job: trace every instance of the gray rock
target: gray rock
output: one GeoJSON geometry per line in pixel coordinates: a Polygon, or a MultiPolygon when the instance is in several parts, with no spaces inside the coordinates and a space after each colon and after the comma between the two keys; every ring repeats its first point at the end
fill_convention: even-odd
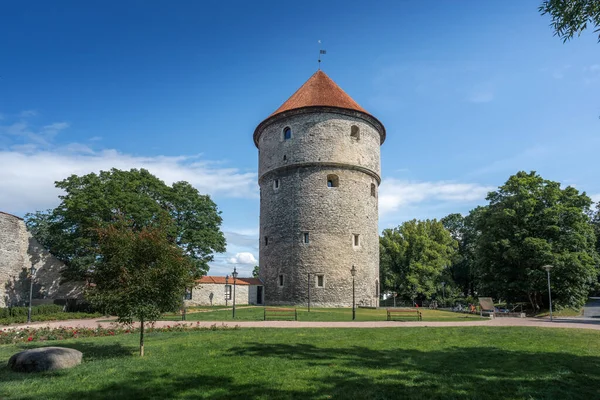
{"type": "Polygon", "coordinates": [[[59,347],[44,347],[23,351],[15,354],[8,360],[8,367],[17,372],[38,372],[68,368],[74,367],[82,362],[82,353],[75,349],[59,347]]]}

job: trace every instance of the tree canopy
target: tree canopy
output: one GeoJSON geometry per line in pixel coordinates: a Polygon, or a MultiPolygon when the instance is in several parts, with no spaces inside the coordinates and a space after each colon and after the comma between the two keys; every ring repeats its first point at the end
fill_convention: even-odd
{"type": "Polygon", "coordinates": [[[445,229],[442,223],[434,219],[422,221],[414,220],[408,221],[393,229],[385,229],[380,239],[380,264],[382,283],[384,290],[392,289],[405,299],[413,299],[417,297],[430,298],[434,293],[438,292],[442,274],[445,268],[450,265],[456,253],[457,241],[453,239],[449,231],[445,229]]]}
{"type": "Polygon", "coordinates": [[[136,320],[140,321],[140,356],[144,355],[144,323],[157,320],[162,313],[175,310],[182,304],[185,288],[193,287],[197,271],[195,265],[182,248],[175,245],[169,235],[173,221],[166,215],[138,229],[134,221],[122,218],[114,223],[97,229],[98,239],[97,253],[98,258],[89,276],[93,284],[86,292],[87,299],[98,309],[118,317],[118,322],[130,324],[136,320]]]}
{"type": "Polygon", "coordinates": [[[590,289],[596,280],[598,258],[595,249],[595,236],[589,219],[591,199],[571,186],[562,190],[559,183],[544,179],[534,172],[518,172],[496,191],[490,193],[487,197],[489,205],[480,210],[482,214],[476,220],[476,227],[479,232],[477,243],[477,270],[480,293],[511,300],[528,299],[534,308],[539,308],[547,296],[546,272],[541,268],[549,263],[555,267],[552,272],[552,297],[557,306],[581,307],[587,298],[590,289]]]}
{"type": "MultiPolygon", "coordinates": [[[[551,25],[555,31],[555,35],[560,37],[565,42],[571,39],[576,35],[580,35],[590,25],[597,29],[593,32],[600,32],[600,0],[544,0],[538,9],[542,15],[550,14],[552,20],[551,25]]],[[[597,40],[600,42],[600,33],[597,40]]]]}
{"type": "Polygon", "coordinates": [[[205,274],[214,252],[225,252],[225,239],[220,229],[222,220],[216,205],[208,195],[202,195],[187,182],[176,182],[171,187],[144,169],[125,171],[113,169],[80,176],[74,175],[56,183],[56,187],[63,190],[64,194],[60,196],[61,202],[55,209],[26,215],[26,222],[35,237],[52,253],[67,264],[65,278],[75,280],[86,278],[96,266],[100,248],[98,229],[123,219],[127,221],[129,229],[137,231],[153,225],[166,214],[174,222],[163,226],[167,231],[169,240],[181,248],[186,256],[194,265],[197,277],[205,274]]]}

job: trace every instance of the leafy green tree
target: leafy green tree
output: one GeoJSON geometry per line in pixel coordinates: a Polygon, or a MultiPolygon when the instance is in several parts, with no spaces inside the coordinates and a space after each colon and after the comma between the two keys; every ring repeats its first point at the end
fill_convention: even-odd
{"type": "Polygon", "coordinates": [[[475,222],[482,210],[480,206],[473,210],[465,217],[458,213],[451,214],[441,219],[444,226],[451,234],[458,244],[458,250],[448,271],[452,279],[460,289],[463,295],[473,295],[475,291],[476,280],[475,257],[475,251],[477,240],[479,233],[476,228],[475,222]]]}
{"type": "Polygon", "coordinates": [[[93,283],[86,293],[88,299],[96,307],[118,317],[118,322],[132,324],[137,318],[140,322],[140,356],[144,356],[144,337],[145,323],[156,321],[163,312],[172,311],[180,307],[186,286],[192,288],[197,272],[196,266],[181,247],[174,245],[169,233],[175,230],[172,226],[173,221],[168,214],[137,229],[135,221],[123,217],[114,223],[97,229],[97,258],[89,277],[93,283]]]}
{"type": "Polygon", "coordinates": [[[559,307],[581,307],[598,275],[598,257],[594,247],[596,239],[589,218],[590,198],[572,187],[561,188],[559,183],[544,179],[534,172],[518,172],[496,191],[488,194],[489,205],[481,210],[481,214],[476,222],[480,235],[477,241],[477,269],[480,293],[513,301],[527,298],[535,309],[539,309],[547,298],[546,272],[540,267],[547,264],[555,265],[552,274],[552,290],[553,302],[559,307]]]}
{"type": "Polygon", "coordinates": [[[403,299],[430,298],[435,292],[441,292],[441,278],[445,268],[450,265],[456,253],[457,243],[452,237],[449,231],[445,229],[442,223],[434,219],[425,221],[413,220],[405,222],[395,229],[385,229],[380,239],[380,255],[381,281],[386,289],[393,288],[403,299]]]}
{"type": "Polygon", "coordinates": [[[252,276],[255,278],[259,278],[259,266],[257,265],[255,266],[254,267],[252,272],[252,276]]]}
{"type": "MultiPolygon", "coordinates": [[[[571,39],[576,35],[580,35],[590,24],[596,28],[594,32],[600,32],[600,1],[596,0],[544,0],[538,9],[542,15],[549,14],[552,19],[551,25],[555,32],[555,35],[560,37],[565,42],[571,39]]],[[[600,33],[599,35],[599,43],[600,41],[600,33]]]]}
{"type": "Polygon", "coordinates": [[[202,195],[187,182],[176,182],[170,187],[144,169],[125,171],[114,169],[80,176],[73,175],[62,181],[56,182],[56,187],[63,190],[64,194],[60,196],[61,202],[55,209],[26,215],[26,222],[35,237],[52,253],[67,264],[64,276],[70,280],[80,280],[88,277],[95,265],[99,252],[99,238],[97,229],[125,217],[132,230],[138,230],[154,224],[165,211],[174,222],[167,227],[170,240],[184,250],[185,254],[196,267],[197,275],[205,274],[214,252],[225,252],[225,239],[220,229],[222,220],[215,204],[208,195],[202,195]]]}

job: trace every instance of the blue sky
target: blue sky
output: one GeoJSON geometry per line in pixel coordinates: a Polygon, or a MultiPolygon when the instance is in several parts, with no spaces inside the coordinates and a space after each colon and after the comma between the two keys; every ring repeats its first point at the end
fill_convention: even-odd
{"type": "Polygon", "coordinates": [[[4,3],[0,18],[0,210],[18,215],[58,205],[53,182],[74,173],[81,174],[115,167],[124,169],[145,167],[168,183],[185,179],[212,196],[223,213],[223,228],[228,240],[228,253],[217,256],[210,273],[223,276],[236,265],[247,276],[258,257],[258,220],[257,151],[252,142],[252,130],[317,70],[318,39],[326,50],[323,70],[360,104],[384,123],[388,134],[382,149],[382,184],[380,192],[380,228],[393,227],[410,218],[439,218],[452,212],[466,212],[485,201],[485,195],[518,170],[536,170],[546,178],[573,185],[600,200],[600,164],[595,159],[600,140],[600,45],[591,31],[565,44],[550,31],[548,17],[537,14],[538,1],[412,1],[355,2],[351,1],[255,2],[180,1],[68,2],[25,1],[4,3]]]}

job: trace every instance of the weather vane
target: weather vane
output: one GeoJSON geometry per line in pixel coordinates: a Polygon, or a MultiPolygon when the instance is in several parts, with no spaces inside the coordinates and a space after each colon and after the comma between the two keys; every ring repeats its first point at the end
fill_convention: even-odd
{"type": "MultiPolygon", "coordinates": [[[[321,55],[326,55],[326,50],[322,49],[319,50],[318,64],[318,68],[320,71],[321,55]]],[[[321,44],[321,40],[318,40],[318,43],[321,44]]]]}

